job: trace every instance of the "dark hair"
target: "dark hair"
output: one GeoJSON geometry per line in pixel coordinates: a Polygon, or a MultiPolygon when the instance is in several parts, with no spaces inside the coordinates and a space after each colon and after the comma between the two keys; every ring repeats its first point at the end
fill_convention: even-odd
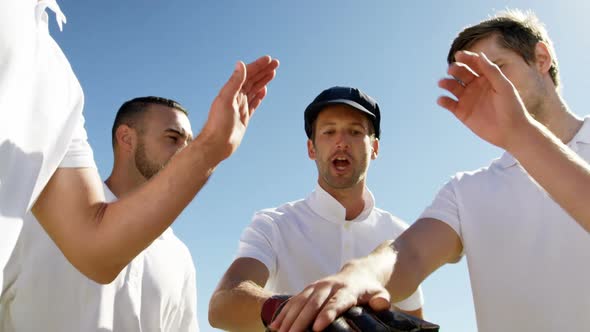
{"type": "Polygon", "coordinates": [[[186,115],[188,115],[188,111],[179,103],[171,99],[153,96],[147,96],[145,97],[140,97],[129,100],[122,104],[116,115],[112,129],[112,142],[113,148],[116,144],[116,131],[118,127],[124,124],[130,127],[135,128],[141,132],[142,130],[141,126],[139,126],[140,118],[146,110],[148,110],[150,105],[161,105],[173,108],[184,113],[186,115]]]}
{"type": "Polygon", "coordinates": [[[546,44],[552,57],[552,62],[549,72],[551,78],[556,87],[559,86],[558,64],[553,45],[544,26],[532,11],[528,11],[524,12],[517,9],[513,9],[500,12],[495,16],[472,26],[466,28],[460,32],[453,42],[446,61],[450,64],[455,61],[454,55],[458,51],[468,49],[475,43],[480,40],[496,34],[500,45],[519,54],[525,61],[528,64],[535,61],[535,48],[538,42],[542,42],[546,44]]]}

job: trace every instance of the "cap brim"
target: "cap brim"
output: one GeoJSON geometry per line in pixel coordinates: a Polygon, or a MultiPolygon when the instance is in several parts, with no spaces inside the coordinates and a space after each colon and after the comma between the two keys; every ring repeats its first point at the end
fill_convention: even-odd
{"type": "Polygon", "coordinates": [[[333,99],[335,100],[331,100],[318,103],[313,106],[313,112],[316,113],[322,108],[328,105],[337,104],[345,104],[354,108],[370,116],[375,119],[377,119],[376,118],[375,114],[374,114],[358,103],[355,102],[347,99],[333,99]]]}

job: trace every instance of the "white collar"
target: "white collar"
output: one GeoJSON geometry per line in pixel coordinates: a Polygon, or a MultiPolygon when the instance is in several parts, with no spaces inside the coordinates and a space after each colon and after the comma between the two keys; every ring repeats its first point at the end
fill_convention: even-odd
{"type": "MultiPolygon", "coordinates": [[[[584,144],[590,144],[590,115],[584,118],[582,126],[575,135],[572,139],[567,145],[572,149],[576,150],[575,145],[579,143],[584,144]]],[[[510,153],[506,152],[498,159],[497,158],[497,163],[503,168],[508,168],[516,165],[518,162],[510,153]]]]}
{"type": "MultiPolygon", "coordinates": [[[[324,219],[335,223],[342,224],[346,221],[346,208],[318,184],[315,190],[305,199],[310,208],[324,219]]],[[[363,193],[364,206],[363,211],[354,219],[348,222],[364,221],[368,217],[375,207],[374,195],[365,187],[364,194],[363,193]]]]}

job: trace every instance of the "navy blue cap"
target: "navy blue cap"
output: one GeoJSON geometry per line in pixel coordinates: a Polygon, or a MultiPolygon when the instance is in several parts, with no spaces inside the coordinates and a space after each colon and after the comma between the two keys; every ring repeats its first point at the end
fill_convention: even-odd
{"type": "Polygon", "coordinates": [[[319,113],[325,106],[335,104],[344,104],[352,107],[366,114],[371,121],[374,129],[376,138],[380,138],[380,111],[377,102],[372,98],[358,89],[349,87],[342,87],[336,86],[323,91],[308,105],[304,112],[305,130],[308,138],[311,138],[313,124],[319,113]]]}

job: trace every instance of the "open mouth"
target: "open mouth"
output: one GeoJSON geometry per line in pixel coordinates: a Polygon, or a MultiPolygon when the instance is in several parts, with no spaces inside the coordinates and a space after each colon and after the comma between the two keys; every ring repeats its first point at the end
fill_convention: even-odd
{"type": "Polygon", "coordinates": [[[344,156],[339,156],[332,159],[332,163],[335,169],[339,171],[345,171],[350,165],[350,159],[344,156]]]}

